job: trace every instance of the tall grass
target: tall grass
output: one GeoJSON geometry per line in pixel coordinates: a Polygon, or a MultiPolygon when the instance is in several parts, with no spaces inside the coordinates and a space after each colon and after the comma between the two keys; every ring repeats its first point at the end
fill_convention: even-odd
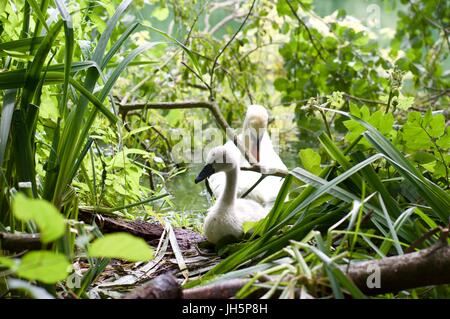
{"type": "Polygon", "coordinates": [[[112,70],[107,70],[111,75],[106,78],[103,74],[108,67],[108,62],[117,55],[121,54],[120,49],[137,27],[137,23],[132,24],[119,38],[117,42],[110,44],[110,50],[106,50],[111,37],[124,13],[133,1],[129,0],[123,1],[109,20],[105,31],[101,34],[91,58],[85,61],[73,61],[75,42],[73,24],[70,13],[62,0],[54,0],[60,14],[60,20],[50,25],[46,24],[48,1],[42,1],[39,6],[34,0],[25,2],[23,13],[24,28],[21,34],[25,36],[30,34],[29,26],[32,19],[35,26],[31,37],[26,37],[1,44],[2,54],[10,51],[27,53],[33,58],[26,66],[22,63],[6,65],[8,70],[0,74],[0,89],[4,91],[2,114],[0,125],[0,160],[1,172],[0,187],[2,191],[0,197],[1,221],[7,225],[9,220],[8,207],[9,198],[7,190],[12,187],[17,187],[19,182],[30,182],[32,186],[32,197],[41,197],[53,202],[58,208],[63,208],[66,199],[70,197],[69,188],[79,169],[85,155],[91,127],[99,114],[104,116],[115,126],[119,121],[114,109],[107,107],[104,103],[116,81],[127,66],[138,54],[152,46],[141,47],[132,52],[112,70]],[[38,120],[43,85],[58,85],[61,90],[58,102],[58,118],[52,133],[53,138],[50,151],[45,168],[46,172],[45,178],[37,184],[34,134],[38,120]],[[54,60],[60,51],[64,53],[62,61],[58,63],[54,60]],[[57,45],[55,41],[63,38],[64,46],[57,45]],[[96,86],[102,87],[99,93],[93,93],[96,86]]]}

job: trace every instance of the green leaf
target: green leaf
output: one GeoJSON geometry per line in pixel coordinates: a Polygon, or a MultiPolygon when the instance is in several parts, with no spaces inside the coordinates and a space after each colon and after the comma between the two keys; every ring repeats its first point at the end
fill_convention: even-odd
{"type": "Polygon", "coordinates": [[[34,13],[41,24],[44,26],[47,31],[49,31],[49,29],[47,25],[45,17],[40,7],[36,1],[34,0],[27,0],[27,1],[33,9],[34,13]]]}
{"type": "Polygon", "coordinates": [[[445,118],[443,114],[438,114],[433,116],[429,124],[429,129],[427,129],[428,133],[433,137],[437,138],[443,135],[445,131],[445,118]]]}
{"type": "Polygon", "coordinates": [[[403,127],[403,137],[406,146],[412,150],[422,150],[427,149],[432,146],[431,140],[423,128],[412,123],[407,122],[403,127]]]}
{"type": "Polygon", "coordinates": [[[32,199],[27,197],[21,193],[18,193],[14,198],[12,207],[15,216],[20,220],[26,222],[32,220],[38,225],[41,235],[41,242],[46,243],[51,242],[57,239],[63,235],[65,231],[65,224],[64,219],[58,210],[50,203],[41,199],[32,199]]]}
{"type": "Polygon", "coordinates": [[[63,25],[63,21],[58,21],[51,29],[46,36],[39,47],[26,75],[24,86],[24,89],[22,95],[20,109],[25,110],[28,105],[31,101],[35,92],[38,87],[40,81],[41,73],[46,60],[55,40],[58,35],[60,30],[63,25]]]}
{"type": "Polygon", "coordinates": [[[7,51],[12,50],[16,52],[25,52],[29,50],[32,45],[36,45],[41,43],[43,41],[44,37],[36,37],[34,38],[27,38],[1,43],[0,44],[0,57],[5,55],[7,55],[2,52],[1,51],[7,51]]]}
{"type": "Polygon", "coordinates": [[[277,78],[274,82],[274,86],[277,91],[281,91],[281,92],[286,90],[289,86],[289,81],[285,78],[277,78]]]}
{"type": "Polygon", "coordinates": [[[127,233],[116,233],[112,234],[108,234],[101,238],[97,239],[92,243],[90,245],[88,251],[90,257],[99,257],[116,258],[134,262],[141,261],[147,261],[153,258],[153,251],[143,239],[131,235],[127,233]]]}
{"type": "Polygon", "coordinates": [[[13,269],[16,265],[15,260],[7,257],[0,256],[0,265],[1,265],[9,269],[13,269]]]}
{"type": "Polygon", "coordinates": [[[402,95],[400,95],[397,99],[397,108],[402,110],[406,110],[410,108],[413,104],[415,99],[413,98],[415,97],[406,97],[402,95]]]}
{"type": "Polygon", "coordinates": [[[30,280],[36,280],[48,284],[52,284],[65,279],[71,270],[71,265],[63,254],[47,251],[34,251],[26,254],[22,259],[16,273],[20,277],[30,280]]]}
{"type": "Polygon", "coordinates": [[[65,110],[67,110],[66,106],[68,99],[68,93],[70,73],[73,56],[74,46],[74,38],[73,25],[71,17],[64,3],[64,1],[60,0],[55,0],[55,2],[61,15],[62,15],[64,23],[65,39],[65,53],[64,74],[63,97],[61,102],[60,113],[63,114],[65,110]]]}
{"type": "Polygon", "coordinates": [[[321,158],[319,154],[310,148],[300,150],[299,154],[301,162],[305,168],[306,169],[312,173],[318,175],[321,171],[320,165],[321,161],[321,158]]]}
{"type": "Polygon", "coordinates": [[[243,223],[243,229],[244,233],[248,233],[251,229],[253,229],[256,224],[258,224],[258,222],[254,222],[248,221],[243,223]]]}
{"type": "Polygon", "coordinates": [[[169,15],[169,11],[168,8],[164,7],[162,7],[154,9],[151,15],[152,16],[156,18],[157,20],[162,21],[163,21],[167,19],[169,15]]]}
{"type": "Polygon", "coordinates": [[[447,130],[445,135],[444,135],[436,141],[436,144],[440,147],[445,149],[449,149],[450,147],[450,127],[447,127],[447,130]]]}

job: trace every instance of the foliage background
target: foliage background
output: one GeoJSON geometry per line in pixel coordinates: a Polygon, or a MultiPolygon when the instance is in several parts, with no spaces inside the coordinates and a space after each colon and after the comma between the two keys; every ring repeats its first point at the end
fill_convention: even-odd
{"type": "MultiPolygon", "coordinates": [[[[303,205],[312,191],[305,192],[305,173],[298,173],[287,197],[288,203],[272,210],[269,219],[258,229],[272,230],[266,239],[270,244],[279,230],[286,240],[263,250],[267,259],[275,247],[296,250],[303,249],[310,269],[325,262],[303,245],[309,240],[339,263],[345,257],[338,254],[341,249],[350,253],[359,248],[354,259],[373,258],[403,253],[402,247],[448,221],[450,148],[449,109],[449,58],[450,10],[448,1],[314,1],[310,0],[210,1],[111,1],[106,3],[90,1],[0,1],[1,114],[0,133],[1,174],[0,187],[0,229],[9,232],[51,232],[64,226],[65,230],[49,240],[56,258],[72,261],[88,256],[89,269],[84,276],[83,287],[74,293],[81,297],[108,263],[108,257],[121,257],[107,250],[89,257],[89,248],[95,238],[103,236],[99,231],[78,221],[78,208],[134,219],[157,220],[200,231],[205,209],[212,203],[201,185],[192,185],[197,166],[173,162],[170,149],[179,141],[173,138],[173,129],[191,128],[193,120],[202,119],[208,128],[216,125],[213,116],[204,109],[143,110],[134,114],[119,114],[121,105],[140,102],[215,101],[231,127],[240,127],[246,106],[251,103],[266,105],[270,109],[273,127],[280,128],[281,156],[291,169],[299,166],[327,181],[347,173],[352,179],[341,187],[355,195],[350,204],[332,196],[313,201],[312,215],[303,205]],[[349,220],[345,229],[356,233],[336,243],[332,233],[310,235],[319,221],[292,237],[286,227],[303,226],[323,213],[352,211],[362,214],[366,208],[350,209],[356,198],[362,202],[367,200],[381,211],[385,202],[391,218],[363,229],[349,220]],[[392,143],[391,161],[384,159],[370,164],[374,171],[362,173],[351,169],[357,164],[382,152],[373,140],[383,143],[382,139],[360,138],[369,128],[348,114],[358,117],[371,125],[392,143]],[[20,211],[50,202],[65,219],[59,223],[51,214],[21,216],[20,211]],[[13,211],[16,190],[47,202],[24,202],[13,211]],[[406,182],[398,163],[403,163],[421,182],[406,182]],[[346,158],[338,153],[351,145],[351,153],[346,158]],[[442,204],[441,210],[430,204],[432,198],[442,204]],[[368,243],[369,234],[384,238],[368,243]],[[304,242],[301,246],[289,243],[290,239],[304,242]],[[407,222],[398,218],[415,215],[407,222]],[[342,113],[329,112],[320,105],[342,113]],[[289,215],[291,222],[280,222],[289,215]]],[[[259,242],[252,240],[231,249],[234,254],[209,275],[230,271],[240,265],[236,256],[256,247],[259,242]]],[[[327,269],[333,297],[343,296],[338,287],[345,292],[359,296],[357,291],[327,269]]],[[[409,296],[448,296],[448,288],[413,292],[409,296]]],[[[8,258],[3,261],[10,273],[32,281],[40,279],[14,269],[8,258]]],[[[424,248],[438,239],[436,235],[422,243],[424,248]]],[[[289,274],[280,270],[282,279],[289,274]]]]}

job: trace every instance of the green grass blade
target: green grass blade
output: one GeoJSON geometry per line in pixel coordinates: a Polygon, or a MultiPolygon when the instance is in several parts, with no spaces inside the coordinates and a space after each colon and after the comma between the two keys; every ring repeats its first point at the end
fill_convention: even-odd
{"type": "Polygon", "coordinates": [[[434,213],[447,225],[450,215],[450,194],[449,194],[431,181],[425,178],[417,168],[409,161],[405,157],[390,141],[371,125],[363,120],[353,115],[343,111],[319,107],[320,109],[337,113],[350,118],[354,120],[366,128],[367,131],[362,134],[373,146],[376,150],[385,155],[386,159],[390,161],[397,169],[402,176],[407,179],[433,210],[434,213]]]}
{"type": "Polygon", "coordinates": [[[64,50],[65,54],[64,73],[64,82],[63,86],[62,99],[60,103],[60,115],[63,115],[67,109],[66,105],[68,101],[68,91],[70,74],[72,63],[74,47],[74,36],[72,19],[64,3],[64,1],[60,0],[55,0],[55,2],[64,22],[65,42],[65,46],[64,50]]]}
{"type": "Polygon", "coordinates": [[[132,0],[123,0],[119,6],[112,17],[108,21],[107,27],[101,36],[94,52],[92,59],[94,61],[99,65],[102,65],[103,58],[107,45],[112,34],[114,29],[119,21],[122,15],[128,7],[132,2],[132,0]]]}
{"type": "Polygon", "coordinates": [[[35,176],[34,160],[29,139],[28,129],[25,119],[24,113],[21,109],[14,110],[13,119],[13,139],[14,161],[18,182],[31,182],[32,188],[33,196],[37,198],[37,192],[35,176]]]}
{"type": "Polygon", "coordinates": [[[135,22],[127,28],[127,29],[114,44],[111,48],[107,53],[104,58],[101,65],[101,69],[104,69],[112,58],[115,55],[122,45],[128,38],[136,29],[140,24],[137,22],[135,22]]]}
{"type": "Polygon", "coordinates": [[[363,299],[367,298],[361,291],[342,271],[331,258],[315,247],[301,243],[297,243],[300,245],[307,248],[317,256],[331,271],[333,275],[342,285],[344,287],[351,293],[354,298],[363,299]]]}
{"type": "Polygon", "coordinates": [[[292,176],[288,175],[283,182],[282,186],[278,194],[273,207],[271,211],[255,228],[254,233],[251,238],[254,238],[257,234],[260,235],[270,228],[279,217],[284,206],[284,202],[289,192],[292,181],[292,176]]]}
{"type": "Polygon", "coordinates": [[[90,92],[82,85],[78,82],[72,78],[70,78],[70,84],[85,97],[102,113],[103,113],[112,124],[116,124],[118,120],[118,119],[115,114],[114,114],[106,108],[98,98],[90,92]]]}
{"type": "MultiPolygon", "coordinates": [[[[382,196],[379,194],[378,198],[380,202],[381,206],[383,212],[388,225],[391,236],[394,242],[394,245],[399,255],[403,255],[403,251],[399,243],[399,241],[396,230],[393,224],[385,205],[382,196]]],[[[389,246],[390,248],[390,244],[389,242],[389,246]]],[[[386,251],[387,252],[388,248],[386,251]]]]}
{"type": "Polygon", "coordinates": [[[37,88],[41,77],[41,72],[54,41],[56,38],[63,24],[62,21],[58,21],[52,28],[48,33],[45,38],[40,45],[32,62],[29,70],[26,75],[24,87],[22,94],[20,108],[24,111],[29,103],[30,103],[37,88]]]}
{"type": "MultiPolygon", "coordinates": [[[[392,197],[375,171],[371,165],[366,166],[368,167],[363,168],[362,173],[366,181],[372,188],[374,190],[380,193],[383,199],[383,200],[387,207],[390,214],[391,214],[396,218],[400,216],[401,212],[400,208],[397,203],[392,197]]],[[[361,161],[366,157],[360,152],[355,152],[352,157],[357,161],[361,161]]]]}
{"type": "Polygon", "coordinates": [[[35,0],[26,0],[29,4],[30,6],[33,10],[33,12],[36,16],[41,25],[44,26],[48,33],[50,31],[48,25],[47,25],[45,17],[42,11],[41,12],[41,7],[39,6],[35,0]]]}
{"type": "Polygon", "coordinates": [[[3,105],[1,114],[0,125],[0,168],[2,167],[6,148],[8,142],[11,125],[14,109],[17,91],[16,89],[11,89],[6,91],[3,100],[3,105]]]}
{"type": "MultiPolygon", "coordinates": [[[[43,36],[39,37],[26,38],[12,41],[0,43],[0,51],[6,50],[7,51],[24,52],[29,51],[32,45],[37,45],[41,44],[44,38],[43,36]]],[[[5,52],[0,52],[0,57],[6,56],[5,52]]]]}

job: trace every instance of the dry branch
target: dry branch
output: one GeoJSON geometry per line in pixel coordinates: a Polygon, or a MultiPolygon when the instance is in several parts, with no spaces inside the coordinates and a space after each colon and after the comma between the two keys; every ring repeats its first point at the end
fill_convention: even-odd
{"type": "Polygon", "coordinates": [[[123,299],[177,299],[181,298],[181,288],[177,281],[175,277],[169,274],[164,274],[157,277],[145,284],[135,289],[123,297],[123,299]]]}
{"type": "Polygon", "coordinates": [[[1,232],[0,235],[0,250],[6,250],[12,252],[19,252],[27,250],[37,250],[42,249],[43,245],[40,241],[40,234],[15,234],[11,233],[1,232]]]}
{"type": "Polygon", "coordinates": [[[357,263],[349,266],[348,274],[355,284],[366,294],[372,295],[390,292],[397,292],[401,290],[432,285],[450,284],[450,246],[445,244],[437,244],[427,248],[413,253],[364,262],[357,263]],[[367,283],[367,278],[374,273],[374,269],[380,269],[380,288],[368,288],[367,283]]]}
{"type": "Polygon", "coordinates": [[[232,279],[227,281],[216,284],[207,285],[183,290],[183,299],[227,299],[232,297],[236,295],[238,291],[248,283],[250,279],[232,279]]]}
{"type": "MultiPolygon", "coordinates": [[[[417,252],[398,256],[388,257],[382,259],[356,263],[347,267],[342,265],[342,270],[346,272],[348,276],[356,285],[359,289],[367,295],[375,295],[385,293],[395,293],[402,290],[433,285],[450,284],[450,246],[445,244],[440,243],[417,252]],[[368,277],[374,274],[374,269],[379,269],[380,283],[379,287],[369,288],[367,284],[368,277]]],[[[225,299],[234,297],[238,291],[248,283],[250,279],[233,279],[228,281],[182,290],[182,298],[187,299],[225,299]]],[[[150,298],[159,292],[149,290],[150,285],[138,291],[146,291],[150,298]]],[[[251,295],[250,297],[256,297],[269,289],[261,287],[257,293],[251,295]]]]}

